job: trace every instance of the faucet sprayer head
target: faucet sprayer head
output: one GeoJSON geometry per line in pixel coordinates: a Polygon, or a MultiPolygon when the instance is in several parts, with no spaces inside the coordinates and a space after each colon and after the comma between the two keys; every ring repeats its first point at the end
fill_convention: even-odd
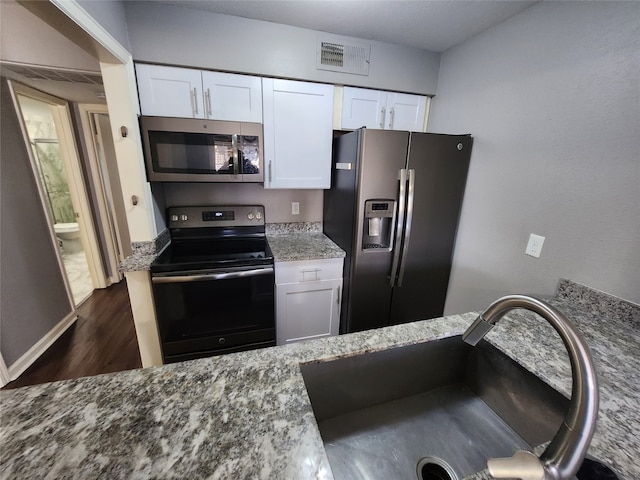
{"type": "Polygon", "coordinates": [[[488,322],[484,319],[482,314],[480,314],[473,323],[463,334],[462,338],[464,342],[470,345],[475,346],[495,325],[488,322]]]}

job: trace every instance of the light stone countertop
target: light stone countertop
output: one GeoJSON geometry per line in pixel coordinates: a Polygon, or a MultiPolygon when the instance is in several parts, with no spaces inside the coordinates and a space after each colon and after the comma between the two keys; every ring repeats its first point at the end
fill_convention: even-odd
{"type": "Polygon", "coordinates": [[[280,223],[266,224],[267,239],[273,254],[275,262],[340,258],[345,257],[345,252],[330,239],[322,233],[322,222],[302,222],[300,223],[280,223]]]}
{"type": "Polygon", "coordinates": [[[294,232],[296,233],[276,234],[270,234],[266,236],[276,262],[287,261],[310,260],[336,258],[341,258],[345,257],[345,252],[326,236],[321,232],[294,232]]]}
{"type": "MultiPolygon", "coordinates": [[[[301,222],[299,223],[288,223],[266,224],[267,239],[274,256],[274,261],[285,261],[308,260],[336,258],[344,258],[346,253],[322,233],[322,224],[318,222],[301,222]]],[[[151,266],[157,255],[169,242],[168,230],[160,237],[153,242],[137,242],[133,244],[133,254],[123,260],[119,266],[120,272],[149,271],[151,266]]]]}
{"type": "MultiPolygon", "coordinates": [[[[290,479],[333,479],[299,368],[300,363],[325,360],[437,339],[462,333],[476,316],[469,313],[283,346],[173,364],[4,391],[0,391],[0,478],[129,478],[290,479]]],[[[640,477],[640,410],[640,364],[639,343],[640,307],[568,281],[562,281],[557,295],[551,302],[573,321],[591,346],[599,376],[601,399],[597,428],[589,454],[609,463],[628,480],[640,477]]],[[[570,390],[570,369],[564,347],[550,325],[533,315],[519,311],[506,316],[486,339],[567,396],[570,390]]]]}

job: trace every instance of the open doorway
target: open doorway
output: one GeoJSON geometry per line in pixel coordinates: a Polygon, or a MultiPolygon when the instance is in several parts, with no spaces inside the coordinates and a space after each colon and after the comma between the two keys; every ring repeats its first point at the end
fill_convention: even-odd
{"type": "Polygon", "coordinates": [[[80,161],[77,150],[67,102],[19,84],[12,84],[23,122],[25,139],[31,150],[34,175],[39,184],[42,203],[54,233],[66,279],[66,285],[72,296],[75,306],[79,305],[89,297],[95,288],[106,286],[104,267],[91,213],[80,161]]]}
{"type": "MultiPolygon", "coordinates": [[[[73,201],[71,191],[75,185],[69,181],[72,170],[69,166],[71,159],[64,155],[59,134],[65,127],[59,123],[63,120],[58,118],[58,124],[56,129],[56,104],[45,101],[43,97],[33,93],[29,96],[26,90],[18,89],[16,95],[26,132],[28,142],[31,148],[43,199],[43,205],[48,211],[62,259],[65,272],[75,305],[81,304],[93,292],[94,286],[89,267],[86,251],[81,238],[78,200],[73,201]]],[[[73,197],[77,199],[79,192],[74,191],[73,197]]]]}

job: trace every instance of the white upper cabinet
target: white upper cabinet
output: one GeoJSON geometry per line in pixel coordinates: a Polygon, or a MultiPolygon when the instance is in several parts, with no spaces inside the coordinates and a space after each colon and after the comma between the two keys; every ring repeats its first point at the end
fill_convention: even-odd
{"type": "Polygon", "coordinates": [[[253,122],[262,123],[262,91],[261,78],[252,76],[231,74],[218,72],[202,71],[202,84],[204,96],[206,118],[220,120],[253,122]]]}
{"type": "Polygon", "coordinates": [[[334,87],[331,85],[263,78],[263,126],[264,132],[265,188],[294,188],[325,189],[330,188],[331,156],[332,149],[333,93],[334,87]]]}
{"type": "Polygon", "coordinates": [[[201,72],[198,70],[142,64],[136,64],[136,71],[142,115],[190,118],[204,118],[204,109],[202,93],[202,83],[201,72]]]}
{"type": "Polygon", "coordinates": [[[262,110],[261,77],[196,70],[192,69],[142,64],[136,64],[136,70],[142,115],[187,118],[201,118],[231,121],[262,122],[262,110]]]}
{"type": "Polygon", "coordinates": [[[344,87],[343,93],[342,114],[342,129],[356,129],[362,127],[374,129],[383,129],[386,110],[386,104],[387,92],[375,90],[348,87],[344,87]]]}
{"type": "Polygon", "coordinates": [[[426,112],[427,100],[426,96],[390,92],[350,87],[344,87],[343,96],[341,129],[355,129],[363,127],[375,129],[403,130],[423,132],[426,112]]]}
{"type": "Polygon", "coordinates": [[[424,127],[426,111],[427,97],[418,95],[388,92],[387,95],[387,108],[386,129],[421,132],[424,131],[424,127]]]}

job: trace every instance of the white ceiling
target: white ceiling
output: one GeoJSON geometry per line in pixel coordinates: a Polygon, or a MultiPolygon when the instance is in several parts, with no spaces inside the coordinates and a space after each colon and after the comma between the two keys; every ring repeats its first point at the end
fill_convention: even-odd
{"type": "Polygon", "coordinates": [[[519,0],[370,0],[154,0],[167,4],[283,24],[342,35],[442,52],[528,8],[538,2],[519,0]]]}

